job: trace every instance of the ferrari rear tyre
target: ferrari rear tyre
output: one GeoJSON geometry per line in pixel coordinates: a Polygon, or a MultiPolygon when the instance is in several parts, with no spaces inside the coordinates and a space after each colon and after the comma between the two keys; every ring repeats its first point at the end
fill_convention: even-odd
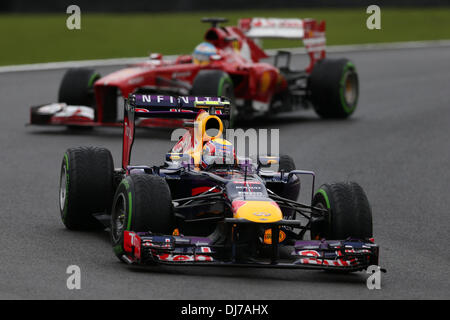
{"type": "Polygon", "coordinates": [[[84,230],[102,228],[101,224],[91,215],[94,213],[108,212],[112,201],[114,166],[111,154],[108,149],[95,147],[78,147],[68,149],[64,155],[62,162],[61,169],[59,199],[62,222],[68,229],[77,230],[84,230]]]}
{"type": "Polygon", "coordinates": [[[150,232],[158,234],[172,234],[174,227],[174,218],[171,194],[167,182],[162,178],[158,176],[146,174],[129,175],[122,180],[117,189],[114,198],[111,215],[111,240],[115,254],[120,258],[123,254],[123,240],[125,231],[145,232],[150,232]]]}
{"type": "Polygon", "coordinates": [[[82,68],[74,68],[68,70],[65,74],[60,85],[58,96],[58,101],[67,103],[69,105],[76,105],[89,106],[95,109],[95,98],[93,90],[93,86],[96,80],[100,79],[101,75],[92,69],[82,68]]]}
{"type": "Polygon", "coordinates": [[[191,92],[193,96],[223,97],[225,97],[230,100],[231,105],[230,107],[231,119],[229,123],[225,123],[226,127],[232,127],[236,116],[237,116],[237,110],[235,106],[235,102],[234,87],[233,82],[230,77],[226,72],[219,70],[201,70],[196,76],[193,83],[191,92]]]}
{"type": "Polygon", "coordinates": [[[347,59],[325,59],[316,63],[310,76],[309,83],[310,98],[316,112],[320,116],[324,118],[347,118],[355,111],[357,104],[359,92],[359,87],[358,76],[354,64],[347,59]]]}
{"type": "Polygon", "coordinates": [[[320,239],[341,240],[349,238],[366,239],[372,237],[372,215],[371,208],[366,195],[362,188],[356,182],[349,182],[345,183],[338,183],[322,185],[315,195],[312,203],[313,207],[330,210],[325,216],[320,212],[313,212],[311,223],[311,239],[320,239]]]}

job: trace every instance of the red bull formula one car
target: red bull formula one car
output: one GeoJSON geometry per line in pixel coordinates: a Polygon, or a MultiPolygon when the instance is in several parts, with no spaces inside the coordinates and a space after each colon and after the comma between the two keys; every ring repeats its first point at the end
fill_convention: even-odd
{"type": "MultiPolygon", "coordinates": [[[[118,126],[122,124],[118,105],[119,97],[127,98],[130,93],[143,94],[193,95],[202,96],[226,96],[232,101],[232,118],[238,116],[242,119],[262,115],[270,115],[278,112],[313,107],[321,117],[334,118],[345,118],[352,114],[357,106],[358,94],[358,77],[354,64],[347,59],[326,59],[325,42],[325,23],[310,19],[283,19],[265,18],[241,19],[238,26],[218,26],[228,20],[221,18],[206,18],[202,20],[213,25],[205,32],[204,41],[196,47],[192,55],[182,55],[173,60],[166,60],[159,54],[151,54],[149,60],[126,68],[102,77],[95,70],[82,68],[68,70],[62,80],[59,90],[59,99],[57,103],[31,107],[31,124],[78,126],[90,127],[97,126],[118,126]],[[280,51],[276,54],[273,65],[260,60],[269,56],[257,45],[257,40],[264,38],[285,38],[303,40],[310,62],[306,70],[295,70],[290,67],[291,52],[280,51]]],[[[136,125],[141,127],[152,126],[178,126],[182,122],[150,119],[142,119],[136,125]]]]}
{"type": "Polygon", "coordinates": [[[111,154],[107,149],[90,147],[72,148],[67,150],[62,161],[60,187],[60,205],[62,221],[68,229],[88,229],[101,227],[100,220],[110,229],[114,252],[120,260],[133,265],[167,264],[172,265],[241,266],[287,268],[310,268],[343,271],[359,271],[378,264],[379,250],[372,237],[372,217],[370,205],[362,188],[354,182],[325,184],[314,193],[314,172],[297,169],[289,156],[259,156],[255,162],[248,158],[237,157],[232,143],[223,138],[223,121],[230,119],[230,102],[220,99],[133,94],[126,100],[123,130],[123,146],[122,167],[115,170],[111,154]],[[185,133],[167,154],[165,164],[161,166],[130,165],[130,156],[134,138],[135,123],[138,118],[167,118],[188,120],[185,133]],[[301,176],[312,176],[311,204],[304,204],[297,202],[301,176]],[[308,233],[311,239],[305,239],[308,233]]]}

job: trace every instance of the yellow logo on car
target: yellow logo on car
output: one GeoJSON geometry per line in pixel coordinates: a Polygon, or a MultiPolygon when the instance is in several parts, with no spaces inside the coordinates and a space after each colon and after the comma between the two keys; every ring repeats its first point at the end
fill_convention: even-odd
{"type": "Polygon", "coordinates": [[[245,219],[253,222],[264,223],[269,223],[276,222],[282,219],[282,213],[280,209],[276,203],[272,201],[255,201],[242,201],[242,204],[238,206],[234,213],[234,218],[245,219]]]}
{"type": "MultiPolygon", "coordinates": [[[[272,244],[272,233],[271,229],[266,229],[264,235],[264,243],[267,244],[272,244]]],[[[279,242],[281,242],[285,240],[286,238],[286,234],[281,229],[279,232],[279,242]]]]}

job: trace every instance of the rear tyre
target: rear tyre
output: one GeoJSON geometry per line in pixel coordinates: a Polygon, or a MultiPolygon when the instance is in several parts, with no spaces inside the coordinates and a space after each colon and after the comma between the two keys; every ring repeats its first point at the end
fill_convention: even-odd
{"type": "Polygon", "coordinates": [[[220,70],[201,70],[196,76],[193,83],[191,93],[195,96],[223,97],[229,98],[231,104],[230,109],[231,118],[229,122],[225,121],[224,123],[226,128],[233,127],[234,121],[237,115],[237,110],[235,106],[235,102],[234,87],[233,83],[230,77],[227,73],[220,70]]]}
{"type": "Polygon", "coordinates": [[[325,59],[316,63],[310,76],[309,81],[310,98],[316,112],[321,118],[347,118],[355,111],[357,104],[359,92],[359,87],[358,76],[354,64],[347,59],[325,59]]]}
{"type": "Polygon", "coordinates": [[[171,194],[169,187],[165,179],[154,175],[140,174],[128,176],[121,181],[116,191],[112,207],[111,220],[111,239],[113,247],[115,253],[120,259],[124,253],[123,247],[124,231],[146,232],[150,232],[158,234],[172,234],[174,227],[174,218],[171,194]]]}
{"type": "Polygon", "coordinates": [[[280,155],[279,160],[279,171],[289,172],[296,169],[296,166],[294,161],[291,156],[287,155],[280,155]]]}
{"type": "MultiPolygon", "coordinates": [[[[290,180],[286,184],[282,184],[282,187],[279,193],[280,196],[291,200],[296,201],[298,197],[300,189],[300,180],[297,175],[293,175],[290,180]]],[[[279,172],[283,171],[287,173],[296,169],[295,163],[291,156],[287,155],[280,155],[279,160],[279,172]]],[[[283,215],[285,218],[294,216],[295,210],[284,208],[282,208],[283,215]]]]}
{"type": "Polygon", "coordinates": [[[312,203],[313,207],[316,207],[329,210],[328,214],[324,216],[318,212],[313,213],[311,224],[311,239],[322,239],[341,240],[349,238],[364,239],[372,237],[372,215],[371,208],[366,195],[362,188],[357,183],[351,182],[346,183],[338,183],[322,185],[315,195],[312,203]]]}
{"type": "Polygon", "coordinates": [[[86,230],[99,228],[103,227],[91,214],[108,211],[112,202],[114,166],[111,154],[108,149],[95,147],[79,147],[68,149],[64,155],[61,166],[60,187],[59,197],[60,201],[60,209],[62,221],[67,228],[73,230],[86,230]]]}

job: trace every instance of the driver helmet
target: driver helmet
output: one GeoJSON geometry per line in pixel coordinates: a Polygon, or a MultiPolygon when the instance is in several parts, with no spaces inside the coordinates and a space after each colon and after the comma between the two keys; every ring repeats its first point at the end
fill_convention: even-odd
{"type": "Polygon", "coordinates": [[[214,138],[204,144],[202,156],[202,167],[205,168],[211,165],[216,164],[220,165],[224,164],[231,165],[235,164],[236,159],[235,152],[233,145],[229,141],[219,138],[214,138]]]}
{"type": "Polygon", "coordinates": [[[210,57],[217,54],[217,50],[213,44],[207,42],[203,42],[201,43],[195,47],[192,57],[195,64],[201,65],[205,65],[210,63],[210,57]]]}

